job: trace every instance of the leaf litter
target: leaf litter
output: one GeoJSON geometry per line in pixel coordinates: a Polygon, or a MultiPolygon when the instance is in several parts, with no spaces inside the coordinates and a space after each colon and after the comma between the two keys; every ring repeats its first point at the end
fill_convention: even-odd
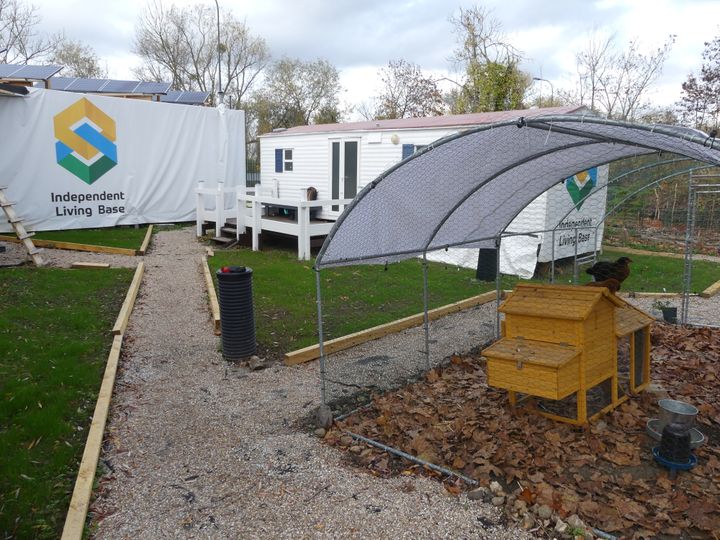
{"type": "MultiPolygon", "coordinates": [[[[633,397],[586,428],[559,423],[520,409],[513,413],[508,405],[506,392],[486,386],[485,360],[478,355],[454,355],[446,366],[429,370],[424,380],[373,398],[372,405],[338,422],[325,436],[326,443],[348,450],[346,429],[468,476],[485,485],[496,479],[528,505],[548,505],[561,519],[576,513],[586,524],[630,539],[685,534],[695,538],[720,538],[720,330],[655,324],[652,332],[651,379],[673,398],[690,402],[699,409],[697,427],[706,435],[706,443],[695,451],[699,464],[689,472],[680,472],[675,479],[653,461],[651,450],[657,443],[645,434],[646,420],[658,416],[658,395],[647,391],[633,397]]],[[[380,477],[420,474],[441,477],[437,473],[375,448],[367,448],[359,454],[348,452],[348,457],[354,465],[380,477]]],[[[467,487],[458,480],[445,480],[445,489],[451,494],[458,494],[467,487]]]]}

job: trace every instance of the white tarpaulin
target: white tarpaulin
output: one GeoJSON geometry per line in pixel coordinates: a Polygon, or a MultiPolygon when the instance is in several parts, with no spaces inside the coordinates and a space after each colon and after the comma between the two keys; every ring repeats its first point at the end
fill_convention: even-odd
{"type": "MultiPolygon", "coordinates": [[[[243,111],[224,110],[38,89],[33,89],[25,99],[0,99],[0,119],[6,136],[0,146],[1,183],[7,186],[6,195],[16,203],[16,210],[29,229],[49,230],[100,227],[129,224],[189,221],[195,219],[196,201],[194,190],[200,180],[205,181],[205,187],[215,187],[219,181],[228,187],[245,183],[245,124],[243,111]]],[[[10,231],[8,223],[2,223],[0,230],[10,231]]]]}

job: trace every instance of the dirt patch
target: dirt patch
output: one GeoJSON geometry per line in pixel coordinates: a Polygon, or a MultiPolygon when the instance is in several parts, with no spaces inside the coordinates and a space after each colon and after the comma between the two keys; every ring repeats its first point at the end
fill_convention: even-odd
{"type": "MultiPolygon", "coordinates": [[[[345,429],[382,442],[436,464],[447,466],[486,485],[495,479],[528,504],[545,504],[563,518],[575,513],[592,526],[629,537],[655,537],[661,534],[716,539],[720,525],[720,330],[656,325],[653,335],[652,376],[674,398],[688,401],[699,407],[698,427],[710,440],[696,451],[698,466],[674,479],[652,459],[652,447],[658,444],[644,433],[647,419],[658,416],[657,396],[647,392],[635,397],[586,429],[558,423],[524,411],[512,412],[507,403],[506,392],[487,387],[484,360],[477,355],[455,356],[447,367],[431,370],[422,381],[374,398],[372,406],[338,423],[325,438],[328,443],[348,450],[352,445],[343,437],[345,429]]],[[[368,448],[359,453],[356,448],[349,461],[378,476],[424,474],[423,468],[389,457],[385,452],[368,448]]],[[[509,506],[505,514],[512,516],[509,506]]]]}

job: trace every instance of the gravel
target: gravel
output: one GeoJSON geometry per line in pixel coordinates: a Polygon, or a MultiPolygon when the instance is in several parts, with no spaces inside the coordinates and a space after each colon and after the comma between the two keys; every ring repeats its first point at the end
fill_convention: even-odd
{"type": "MultiPolygon", "coordinates": [[[[380,479],[346,466],[344,454],[323,444],[310,427],[304,428],[302,421],[319,406],[318,362],[291,368],[280,364],[258,372],[226,365],[218,351],[219,339],[212,334],[199,260],[203,250],[190,229],[158,232],[146,257],[146,273],[136,306],[130,319],[102,459],[113,469],[101,479],[100,495],[91,508],[97,515],[96,538],[250,538],[347,537],[440,538],[444,537],[529,538],[526,532],[502,526],[500,511],[490,505],[447,494],[439,481],[420,477],[380,479]]],[[[407,333],[382,339],[343,353],[367,358],[375,349],[393,353],[391,343],[398,338],[403,350],[407,333]]],[[[329,359],[342,364],[340,354],[329,359]]]]}
{"type": "MultiPolygon", "coordinates": [[[[324,445],[308,421],[320,403],[318,362],[292,367],[277,364],[259,372],[226,363],[219,352],[219,338],[213,335],[200,263],[204,248],[195,241],[193,229],[158,231],[147,255],[141,258],[45,249],[44,256],[52,266],[65,267],[76,261],[109,262],[113,266],[134,266],[143,259],[147,269],[127,331],[101,459],[107,468],[90,511],[95,517],[94,537],[103,539],[148,538],[233,538],[364,537],[423,538],[464,537],[530,539],[528,532],[503,526],[500,509],[487,502],[449,495],[438,481],[423,477],[377,478],[346,465],[344,453],[324,445]]],[[[327,395],[337,412],[351,408],[346,402],[359,392],[397,387],[427,368],[422,327],[416,327],[329,356],[327,395]]],[[[453,353],[480,347],[494,336],[495,304],[489,303],[430,323],[430,363],[435,366],[453,353]]],[[[720,296],[707,300],[692,298],[691,319],[718,325],[720,296]]],[[[22,262],[26,257],[18,245],[5,243],[8,252],[0,255],[0,265],[22,262]]],[[[653,299],[628,299],[648,311],[653,299]]]]}

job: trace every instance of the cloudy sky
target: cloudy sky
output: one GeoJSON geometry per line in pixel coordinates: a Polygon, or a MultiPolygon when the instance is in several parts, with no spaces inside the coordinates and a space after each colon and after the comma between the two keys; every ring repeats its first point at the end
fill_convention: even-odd
{"type": "MultiPolygon", "coordinates": [[[[377,89],[378,69],[392,59],[405,59],[438,76],[452,76],[451,56],[456,43],[448,20],[460,5],[469,6],[479,2],[428,0],[219,0],[221,7],[231,9],[238,18],[245,19],[252,33],[264,37],[274,57],[289,56],[309,60],[324,57],[340,69],[345,104],[356,104],[371,97],[377,89]]],[[[644,49],[657,48],[672,34],[678,36],[652,98],[658,105],[670,105],[678,99],[681,85],[690,71],[699,69],[704,42],[720,35],[720,0],[490,0],[483,3],[502,24],[510,42],[521,50],[525,59],[522,68],[533,76],[549,79],[555,90],[570,85],[575,68],[575,52],[581,49],[592,29],[613,34],[621,45],[636,37],[644,49]]],[[[42,29],[51,32],[63,31],[67,37],[90,44],[106,62],[111,78],[132,78],[130,69],[140,61],[131,53],[136,21],[148,0],[34,0],[42,20],[42,29]]],[[[214,0],[162,0],[166,4],[185,5],[203,3],[214,6],[214,0]]],[[[549,83],[538,82],[540,92],[549,95],[549,83]]]]}

